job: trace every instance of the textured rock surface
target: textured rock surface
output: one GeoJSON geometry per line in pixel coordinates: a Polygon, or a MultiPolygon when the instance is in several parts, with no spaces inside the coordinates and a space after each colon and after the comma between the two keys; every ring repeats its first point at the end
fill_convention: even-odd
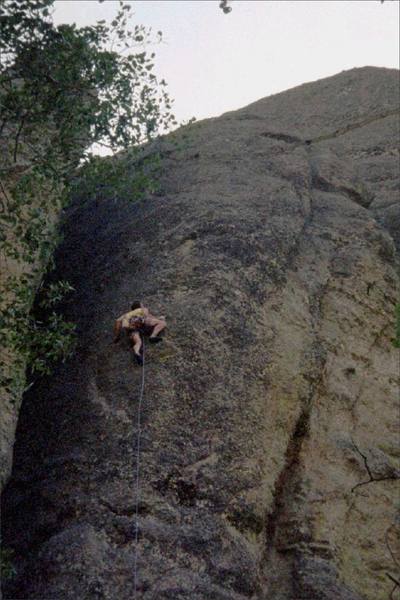
{"type": "Polygon", "coordinates": [[[58,269],[78,290],[66,313],[80,324],[80,348],[74,359],[25,398],[17,435],[13,476],[3,498],[3,534],[6,544],[15,546],[18,576],[4,588],[5,598],[133,599],[136,417],[141,374],[124,345],[110,346],[113,318],[125,310],[133,298],[140,298],[169,319],[169,332],[162,346],[148,348],[141,455],[140,536],[138,550],[138,597],[145,599],[246,600],[384,600],[397,597],[395,500],[398,493],[398,435],[397,427],[398,353],[393,347],[394,310],[399,284],[394,240],[399,241],[398,166],[398,72],[384,69],[356,69],[264,99],[242,110],[186,128],[182,148],[165,143],[161,193],[137,204],[92,199],[85,207],[72,210],[58,258],[58,269]]]}

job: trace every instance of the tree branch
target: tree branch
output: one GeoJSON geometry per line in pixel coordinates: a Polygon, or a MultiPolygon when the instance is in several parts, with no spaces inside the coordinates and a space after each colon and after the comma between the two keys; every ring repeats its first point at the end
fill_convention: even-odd
{"type": "Polygon", "coordinates": [[[0,177],[0,186],[3,194],[6,201],[6,205],[0,197],[0,201],[3,214],[11,203],[9,198],[5,187],[0,177]]]}
{"type": "Polygon", "coordinates": [[[19,126],[15,140],[14,152],[13,156],[14,162],[15,164],[17,161],[17,153],[19,141],[19,138],[21,134],[24,124],[25,120],[25,116],[26,115],[22,116],[20,126],[19,126]]]}

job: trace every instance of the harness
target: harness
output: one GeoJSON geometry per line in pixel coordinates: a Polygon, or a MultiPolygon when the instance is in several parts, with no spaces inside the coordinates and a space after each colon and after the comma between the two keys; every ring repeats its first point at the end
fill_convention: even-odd
{"type": "Polygon", "coordinates": [[[130,317],[128,329],[131,331],[140,331],[144,328],[145,322],[144,318],[139,316],[132,316],[134,317],[130,317]]]}

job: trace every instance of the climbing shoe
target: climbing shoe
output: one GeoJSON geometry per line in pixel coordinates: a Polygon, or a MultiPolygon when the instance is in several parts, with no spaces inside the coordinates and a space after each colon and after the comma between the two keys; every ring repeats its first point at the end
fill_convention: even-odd
{"type": "Polygon", "coordinates": [[[134,353],[134,357],[136,361],[137,364],[141,366],[143,366],[143,359],[141,355],[134,353]]]}
{"type": "Polygon", "coordinates": [[[149,342],[154,344],[162,341],[162,337],[158,336],[153,336],[155,337],[149,337],[149,342]]]}

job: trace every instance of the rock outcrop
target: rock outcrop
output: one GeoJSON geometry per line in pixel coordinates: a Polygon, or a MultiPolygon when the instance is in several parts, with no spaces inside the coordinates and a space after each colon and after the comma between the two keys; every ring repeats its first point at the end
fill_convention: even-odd
{"type": "Polygon", "coordinates": [[[142,370],[134,365],[126,344],[111,345],[112,323],[136,299],[141,299],[156,312],[167,315],[169,329],[163,344],[146,348],[145,382],[140,459],[139,543],[137,549],[137,597],[146,600],[384,600],[400,597],[395,502],[398,492],[398,353],[392,343],[399,284],[395,243],[399,244],[398,153],[398,71],[363,67],[261,100],[243,109],[187,127],[163,143],[161,188],[157,194],[137,203],[94,198],[71,208],[57,262],[59,271],[77,290],[65,313],[79,324],[80,344],[74,359],[26,395],[19,421],[12,478],[3,497],[3,541],[14,548],[17,576],[3,585],[5,599],[130,599],[134,598],[137,412],[142,370]]]}
{"type": "MultiPolygon", "coordinates": [[[[62,209],[63,186],[50,178],[30,182],[24,199],[20,191],[16,201],[12,191],[27,178],[28,174],[32,175],[35,158],[31,144],[27,147],[24,137],[20,136],[18,157],[14,157],[15,138],[19,136],[14,127],[4,127],[0,135],[0,205],[1,209],[0,254],[0,329],[10,330],[9,321],[13,320],[5,317],[8,307],[13,307],[15,321],[18,321],[18,311],[23,305],[27,315],[32,307],[32,302],[44,272],[56,246],[55,241],[58,217],[62,209]],[[37,250],[27,251],[29,243],[28,224],[40,232],[46,242],[47,252],[43,252],[43,247],[37,250]],[[24,279],[29,279],[29,285],[24,284],[24,279]]],[[[12,334],[1,336],[0,354],[0,494],[11,472],[13,447],[15,439],[15,432],[25,384],[26,359],[22,351],[18,349],[12,334]]],[[[48,132],[44,129],[41,133],[45,140],[48,132]]],[[[37,137],[39,131],[34,131],[37,137]]]]}

